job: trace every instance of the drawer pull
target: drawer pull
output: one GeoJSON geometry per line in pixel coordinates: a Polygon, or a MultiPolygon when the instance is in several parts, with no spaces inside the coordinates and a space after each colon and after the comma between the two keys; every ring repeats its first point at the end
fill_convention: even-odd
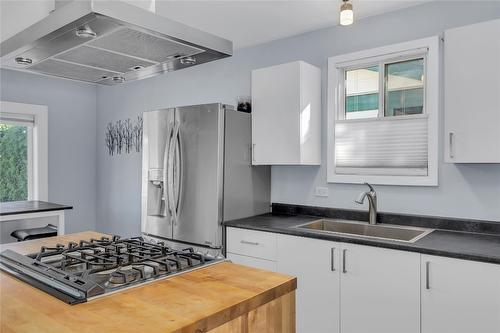
{"type": "Polygon", "coordinates": [[[449,156],[450,158],[454,158],[455,157],[454,146],[454,134],[453,132],[449,132],[449,156]]]}
{"type": "Polygon", "coordinates": [[[257,242],[252,242],[243,240],[239,241],[243,244],[252,245],[256,246],[260,244],[257,242]]]}
{"type": "Polygon", "coordinates": [[[430,288],[430,263],[428,260],[425,264],[426,276],[426,286],[425,286],[428,291],[430,288]]]}
{"type": "Polygon", "coordinates": [[[346,255],[347,249],[343,249],[342,253],[343,259],[343,264],[342,271],[344,274],[347,273],[346,266],[346,255]]]}

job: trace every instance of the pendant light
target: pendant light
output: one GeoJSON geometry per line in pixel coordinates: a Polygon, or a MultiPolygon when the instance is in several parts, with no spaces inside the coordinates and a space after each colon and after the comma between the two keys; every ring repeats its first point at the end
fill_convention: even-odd
{"type": "Polygon", "coordinates": [[[353,11],[353,7],[349,0],[343,0],[343,2],[340,8],[340,24],[344,26],[352,24],[354,19],[353,11]]]}

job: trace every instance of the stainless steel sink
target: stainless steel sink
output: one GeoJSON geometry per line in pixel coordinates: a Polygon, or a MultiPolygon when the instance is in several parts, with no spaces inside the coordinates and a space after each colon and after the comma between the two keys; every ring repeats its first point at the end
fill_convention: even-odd
{"type": "Polygon", "coordinates": [[[332,234],[351,235],[372,238],[399,241],[412,243],[434,231],[434,229],[430,229],[392,225],[371,225],[366,222],[329,219],[322,219],[297,226],[298,228],[305,229],[317,232],[332,234]]]}

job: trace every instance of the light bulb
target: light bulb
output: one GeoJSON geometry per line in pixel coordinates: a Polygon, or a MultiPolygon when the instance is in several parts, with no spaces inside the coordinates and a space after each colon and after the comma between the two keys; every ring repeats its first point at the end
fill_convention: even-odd
{"type": "Polygon", "coordinates": [[[354,19],[353,8],[352,4],[347,2],[349,1],[348,0],[344,0],[343,4],[341,5],[340,12],[340,24],[344,26],[352,24],[354,19]]]}

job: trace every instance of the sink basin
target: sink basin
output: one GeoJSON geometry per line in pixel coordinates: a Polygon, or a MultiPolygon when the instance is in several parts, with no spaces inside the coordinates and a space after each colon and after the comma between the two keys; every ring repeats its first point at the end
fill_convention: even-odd
{"type": "Polygon", "coordinates": [[[322,219],[297,226],[298,228],[305,229],[317,232],[332,234],[350,235],[373,238],[398,241],[412,243],[431,233],[434,229],[430,229],[392,225],[371,225],[366,222],[328,219],[322,219]]]}

